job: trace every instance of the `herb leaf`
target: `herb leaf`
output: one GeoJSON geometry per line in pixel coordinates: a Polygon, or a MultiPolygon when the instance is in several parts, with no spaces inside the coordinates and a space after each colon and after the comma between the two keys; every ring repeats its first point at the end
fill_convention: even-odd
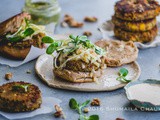
{"type": "Polygon", "coordinates": [[[13,37],[6,38],[11,42],[17,42],[23,39],[23,37],[21,36],[15,36],[13,37]]]}
{"type": "Polygon", "coordinates": [[[90,102],[90,100],[88,100],[83,103],[81,105],[82,108],[87,106],[90,102]]]}
{"type": "Polygon", "coordinates": [[[77,38],[81,41],[84,41],[84,43],[87,39],[88,41],[87,36],[80,36],[77,38]]]}
{"type": "Polygon", "coordinates": [[[71,100],[70,98],[69,105],[71,109],[77,109],[78,108],[78,104],[76,100],[73,98],[71,100]]]}
{"type": "Polygon", "coordinates": [[[91,115],[88,120],[99,120],[99,116],[97,115],[91,115]]]}
{"type": "Polygon", "coordinates": [[[87,106],[90,102],[90,100],[88,100],[81,104],[77,102],[74,98],[71,98],[69,102],[69,104],[70,108],[78,111],[79,115],[79,119],[77,120],[99,120],[99,116],[97,115],[92,115],[88,117],[84,115],[82,115],[82,108],[87,106]]]}
{"type": "Polygon", "coordinates": [[[12,90],[18,91],[22,91],[20,90],[23,89],[25,93],[26,92],[28,91],[28,86],[29,88],[30,84],[27,85],[16,85],[12,86],[12,90]]]}
{"type": "Polygon", "coordinates": [[[119,72],[120,76],[124,76],[125,78],[128,74],[128,70],[125,68],[121,68],[119,72]]]}
{"type": "Polygon", "coordinates": [[[31,36],[35,31],[31,28],[27,28],[23,33],[23,37],[31,36]]]}
{"type": "Polygon", "coordinates": [[[46,51],[47,54],[52,54],[56,49],[56,44],[53,44],[49,45],[49,46],[46,51]]]}
{"type": "Polygon", "coordinates": [[[54,41],[51,37],[47,36],[46,36],[42,38],[42,42],[45,43],[53,43],[54,41]]]}
{"type": "Polygon", "coordinates": [[[126,79],[126,77],[128,74],[128,70],[125,68],[121,68],[118,73],[119,75],[120,76],[116,78],[116,80],[126,83],[131,82],[131,80],[126,79]]]}

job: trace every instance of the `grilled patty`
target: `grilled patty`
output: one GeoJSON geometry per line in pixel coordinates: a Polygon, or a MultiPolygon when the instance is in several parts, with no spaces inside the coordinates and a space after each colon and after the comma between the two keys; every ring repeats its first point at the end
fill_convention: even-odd
{"type": "Polygon", "coordinates": [[[120,39],[123,40],[127,41],[140,42],[144,43],[149,42],[153,40],[154,40],[154,39],[157,35],[158,30],[156,25],[153,29],[152,29],[148,31],[142,32],[131,32],[123,30],[120,28],[115,26],[114,31],[115,36],[120,39]]]}
{"type": "Polygon", "coordinates": [[[1,86],[0,87],[0,109],[1,111],[10,112],[19,112],[32,111],[40,107],[40,106],[42,102],[41,96],[41,92],[38,87],[30,83],[20,82],[12,82],[10,83],[5,84],[1,86]],[[14,86],[18,86],[21,85],[29,85],[27,89],[27,92],[23,91],[23,89],[19,89],[21,88],[15,90],[14,86]]]}
{"type": "Polygon", "coordinates": [[[114,9],[115,9],[115,15],[118,19],[119,18],[123,20],[132,21],[138,21],[150,19],[155,18],[158,14],[159,16],[160,10],[160,6],[157,1],[153,0],[121,0],[117,2],[114,9]]]}
{"type": "Polygon", "coordinates": [[[112,23],[113,21],[114,25],[124,30],[134,32],[141,32],[151,30],[154,26],[155,28],[156,22],[156,18],[155,18],[148,20],[134,22],[133,20],[133,22],[129,21],[125,21],[115,17],[114,15],[112,18],[112,23]]]}
{"type": "Polygon", "coordinates": [[[104,59],[102,59],[102,62],[100,66],[99,67],[95,65],[92,63],[86,63],[80,60],[76,61],[75,60],[69,61],[66,63],[65,69],[74,71],[87,72],[91,72],[93,70],[97,70],[103,67],[104,65],[104,59]]]}

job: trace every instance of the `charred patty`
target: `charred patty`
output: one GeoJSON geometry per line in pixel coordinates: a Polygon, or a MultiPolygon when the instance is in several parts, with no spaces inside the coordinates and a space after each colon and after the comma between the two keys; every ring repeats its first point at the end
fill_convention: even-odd
{"type": "Polygon", "coordinates": [[[32,111],[40,107],[40,106],[42,102],[41,96],[41,92],[38,87],[30,83],[20,82],[12,82],[10,83],[5,84],[1,86],[0,87],[0,109],[1,111],[10,112],[19,112],[32,111]]]}
{"type": "Polygon", "coordinates": [[[114,9],[115,9],[115,15],[118,19],[119,18],[123,20],[132,21],[138,21],[150,19],[154,18],[158,15],[159,15],[160,10],[160,6],[157,1],[153,0],[121,0],[117,2],[114,9]]]}
{"type": "Polygon", "coordinates": [[[113,21],[114,25],[124,30],[134,32],[141,32],[151,30],[154,26],[155,28],[156,22],[156,18],[151,19],[142,21],[135,21],[137,22],[133,21],[134,22],[129,21],[125,21],[115,17],[114,15],[112,18],[112,23],[113,21]]]}
{"type": "Polygon", "coordinates": [[[129,41],[137,42],[141,42],[144,43],[149,42],[153,40],[154,40],[154,39],[157,35],[158,30],[156,25],[154,28],[148,31],[142,32],[131,32],[120,29],[122,28],[116,27],[114,29],[114,33],[116,37],[122,40],[129,41]]]}

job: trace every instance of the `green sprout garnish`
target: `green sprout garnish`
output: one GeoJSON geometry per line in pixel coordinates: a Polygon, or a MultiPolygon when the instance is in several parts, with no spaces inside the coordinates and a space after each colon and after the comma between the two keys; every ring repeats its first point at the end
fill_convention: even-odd
{"type": "Polygon", "coordinates": [[[12,90],[16,91],[20,91],[23,92],[20,90],[24,90],[22,91],[27,92],[28,91],[28,87],[31,85],[29,84],[25,85],[16,85],[12,86],[12,90]]]}
{"type": "Polygon", "coordinates": [[[97,115],[92,115],[88,117],[87,116],[82,114],[82,109],[87,106],[90,102],[90,100],[88,100],[81,104],[77,102],[74,98],[71,98],[69,102],[69,107],[74,110],[78,111],[79,117],[79,119],[77,120],[99,120],[99,116],[97,115]]]}
{"type": "Polygon", "coordinates": [[[126,83],[131,82],[131,80],[126,79],[126,77],[128,74],[128,70],[125,68],[121,68],[118,73],[119,74],[119,78],[118,76],[116,80],[126,83]]]}
{"type": "Polygon", "coordinates": [[[11,35],[10,34],[6,35],[7,40],[9,40],[11,42],[17,42],[29,36],[30,36],[35,32],[30,26],[29,20],[25,19],[25,26],[23,29],[22,26],[19,28],[17,32],[11,35]]]}
{"type": "Polygon", "coordinates": [[[68,46],[66,46],[62,44],[66,41],[64,40],[55,40],[48,36],[43,37],[42,40],[43,43],[48,43],[51,45],[47,48],[46,52],[47,54],[51,54],[55,51],[59,52],[62,51],[64,53],[71,53],[78,49],[79,47],[79,45],[83,45],[83,47],[89,48],[93,48],[97,54],[102,55],[104,54],[104,50],[101,48],[91,43],[91,41],[86,37],[88,36],[77,36],[71,35],[70,34],[69,39],[68,46]],[[71,43],[71,46],[69,46],[70,45],[71,43]]]}

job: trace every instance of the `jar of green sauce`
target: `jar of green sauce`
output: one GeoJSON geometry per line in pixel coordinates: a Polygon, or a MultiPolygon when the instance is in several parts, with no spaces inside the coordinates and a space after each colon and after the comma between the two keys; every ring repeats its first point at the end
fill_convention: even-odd
{"type": "Polygon", "coordinates": [[[26,0],[25,3],[25,7],[24,5],[23,11],[28,12],[31,16],[32,20],[31,18],[32,23],[34,23],[40,25],[46,25],[48,28],[48,26],[52,27],[54,23],[54,27],[58,22],[60,17],[60,13],[61,9],[59,5],[57,0],[26,0]]]}

